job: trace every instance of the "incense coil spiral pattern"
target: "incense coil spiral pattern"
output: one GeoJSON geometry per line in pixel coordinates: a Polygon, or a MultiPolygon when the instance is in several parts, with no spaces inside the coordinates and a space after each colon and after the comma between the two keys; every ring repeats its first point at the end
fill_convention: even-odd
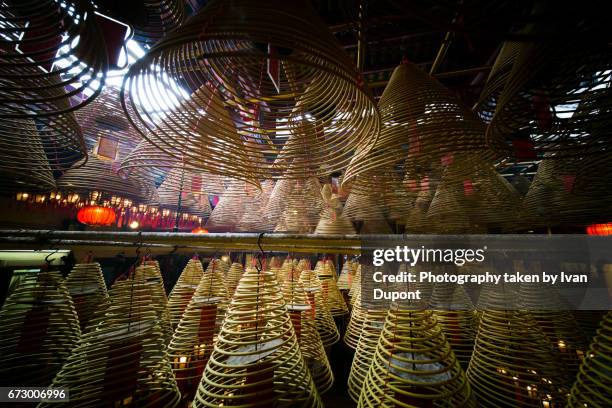
{"type": "Polygon", "coordinates": [[[485,139],[485,126],[467,107],[463,106],[455,95],[436,80],[413,64],[405,61],[395,69],[379,103],[383,126],[380,135],[373,148],[357,152],[346,171],[343,183],[348,184],[359,174],[376,174],[382,169],[390,174],[401,172],[396,175],[400,177],[404,174],[401,167],[403,159],[414,165],[418,164],[427,167],[444,159],[446,154],[465,151],[484,150],[486,146],[485,139]]]}
{"type": "Polygon", "coordinates": [[[285,279],[282,289],[288,313],[290,317],[305,362],[312,377],[317,390],[321,395],[329,390],[333,384],[334,378],[325,349],[316,328],[315,312],[309,302],[296,273],[295,273],[285,279]]]}
{"type": "Polygon", "coordinates": [[[525,311],[487,309],[482,312],[473,354],[467,372],[470,383],[482,407],[540,407],[545,400],[552,406],[563,406],[567,389],[562,388],[566,381],[563,377],[561,363],[554,354],[549,342],[542,331],[530,315],[525,311]]]}
{"type": "Polygon", "coordinates": [[[323,261],[319,261],[315,267],[315,272],[317,275],[321,284],[323,299],[333,317],[339,317],[348,314],[348,308],[341,293],[338,288],[336,280],[335,267],[330,259],[323,261]]]}
{"type": "Polygon", "coordinates": [[[594,154],[603,153],[610,136],[608,129],[610,115],[607,109],[601,110],[607,105],[608,89],[612,81],[608,71],[611,63],[608,42],[601,36],[607,31],[607,22],[595,8],[585,8],[575,4],[560,9],[550,4],[534,6],[532,13],[538,16],[538,21],[527,24],[518,30],[519,34],[530,36],[532,41],[506,42],[498,56],[476,108],[484,119],[490,122],[487,131],[487,139],[490,146],[506,155],[510,155],[519,159],[533,159],[543,154],[553,153],[556,158],[579,156],[585,146],[592,147],[594,154]]]}
{"type": "Polygon", "coordinates": [[[91,263],[75,264],[65,281],[66,286],[72,298],[79,321],[81,331],[84,332],[90,321],[96,314],[99,309],[106,309],[108,302],[108,294],[101,268],[99,262],[91,263]]]}
{"type": "Polygon", "coordinates": [[[244,269],[241,263],[234,262],[230,267],[225,280],[227,287],[228,296],[232,297],[244,272],[244,269]]]}
{"type": "Polygon", "coordinates": [[[307,296],[308,301],[315,312],[316,327],[324,347],[327,348],[339,341],[340,335],[331,313],[322,295],[322,291],[321,282],[314,271],[310,270],[305,270],[300,273],[299,279],[307,296]]]}
{"type": "Polygon", "coordinates": [[[7,299],[0,312],[0,370],[2,386],[13,386],[17,384],[24,386],[47,386],[52,382],[54,376],[60,369],[81,335],[78,318],[72,300],[60,275],[56,272],[40,272],[32,276],[28,276],[18,285],[7,299]]]}
{"type": "Polygon", "coordinates": [[[448,341],[454,353],[462,368],[467,369],[473,353],[478,319],[473,303],[463,287],[450,284],[436,284],[433,289],[429,304],[448,341]]]}
{"type": "Polygon", "coordinates": [[[270,225],[266,221],[264,217],[264,209],[266,205],[274,186],[274,182],[270,180],[264,180],[261,184],[262,189],[247,197],[244,202],[244,213],[240,219],[237,226],[237,231],[254,232],[271,231],[272,229],[270,225]]]}
{"type": "MultiPolygon", "coordinates": [[[[374,101],[347,55],[343,53],[328,29],[306,3],[269,0],[256,4],[243,0],[229,7],[221,1],[210,2],[186,23],[153,46],[146,56],[131,67],[126,79],[127,93],[124,103],[133,105],[136,115],[130,119],[146,138],[171,154],[177,154],[165,146],[172,146],[198,124],[203,128],[209,117],[217,118],[209,124],[216,131],[198,139],[208,144],[217,145],[224,150],[224,173],[238,177],[253,176],[264,179],[277,176],[296,178],[329,174],[346,166],[354,149],[370,144],[378,135],[379,119],[374,101]],[[163,99],[175,101],[174,106],[181,107],[165,113],[158,124],[151,125],[150,114],[141,107],[151,101],[153,93],[163,99]],[[160,86],[150,88],[145,94],[137,92],[137,84],[144,84],[148,75],[175,78],[181,85],[181,91],[160,86]],[[281,148],[284,158],[272,164],[263,159],[263,153],[278,154],[281,148]],[[299,135],[297,144],[288,145],[284,139],[285,134],[299,135]],[[191,124],[190,129],[180,127],[178,123],[191,124]],[[213,95],[219,102],[211,101],[213,95]],[[178,55],[190,55],[184,59],[178,55]],[[208,93],[204,97],[197,93],[208,93]]],[[[220,156],[216,149],[182,149],[187,163],[216,172],[221,171],[212,164],[220,156]]]]}
{"type": "Polygon", "coordinates": [[[237,229],[243,216],[244,216],[247,210],[253,210],[252,201],[257,198],[261,199],[262,192],[256,187],[241,180],[231,179],[227,183],[227,188],[220,197],[207,222],[206,227],[211,229],[229,231],[233,231],[237,229]]]}
{"type": "Polygon", "coordinates": [[[171,292],[168,298],[168,308],[173,329],[176,329],[182,317],[185,310],[196,290],[204,272],[201,262],[197,258],[193,258],[188,261],[171,292]]]}
{"type": "Polygon", "coordinates": [[[297,339],[280,289],[273,274],[269,272],[248,271],[241,279],[227,311],[216,345],[204,371],[198,390],[192,405],[196,408],[205,406],[232,405],[237,404],[255,407],[286,406],[321,407],[322,403],[299,348],[297,339]]]}
{"type": "Polygon", "coordinates": [[[226,313],[228,302],[227,292],[222,280],[222,270],[212,261],[206,271],[201,275],[201,279],[182,316],[179,324],[174,333],[168,349],[168,355],[180,390],[184,401],[190,402],[194,397],[205,367],[215,345],[219,331],[226,313]]]}
{"type": "Polygon", "coordinates": [[[134,28],[134,33],[133,38],[137,41],[151,46],[177,27],[182,24],[186,17],[185,8],[185,0],[143,0],[140,5],[141,9],[132,15],[136,18],[126,21],[134,28]]]}
{"type": "Polygon", "coordinates": [[[344,263],[340,274],[337,281],[337,285],[339,290],[344,291],[348,291],[351,287],[355,272],[356,272],[356,267],[355,262],[351,261],[352,260],[347,259],[344,263]]]}
{"type": "Polygon", "coordinates": [[[368,310],[365,314],[352,363],[348,379],[348,394],[355,403],[358,403],[362,389],[373,359],[387,314],[387,310],[368,310]]]}
{"type": "Polygon", "coordinates": [[[385,321],[374,356],[359,399],[359,407],[374,407],[389,406],[416,407],[424,405],[454,407],[472,407],[476,406],[468,381],[432,312],[427,310],[402,309],[398,304],[392,304],[385,321]]]}
{"type": "Polygon", "coordinates": [[[211,207],[207,192],[201,189],[193,191],[194,184],[186,185],[184,181],[186,175],[183,169],[175,168],[169,171],[164,180],[157,189],[157,193],[160,206],[177,211],[185,212],[202,217],[208,216],[211,212],[211,207]]]}
{"type": "Polygon", "coordinates": [[[306,179],[292,180],[279,180],[272,191],[269,199],[264,211],[264,218],[275,225],[274,232],[292,232],[311,233],[317,225],[319,220],[319,216],[324,207],[324,203],[321,193],[322,187],[317,178],[310,177],[306,179]]]}
{"type": "MultiPolygon", "coordinates": [[[[48,117],[43,121],[54,127],[60,125],[67,119],[66,114],[91,102],[100,92],[104,83],[108,66],[108,59],[105,45],[93,6],[91,2],[69,1],[59,4],[53,0],[21,1],[6,2],[0,5],[0,16],[3,22],[3,47],[0,53],[0,118],[27,118],[48,117]],[[57,64],[61,59],[67,59],[66,64],[57,64]]],[[[55,135],[59,135],[61,126],[55,135]]]]}
{"type": "Polygon", "coordinates": [[[567,406],[569,408],[586,407],[604,407],[612,404],[612,398],[610,398],[610,392],[612,388],[612,377],[608,369],[609,365],[612,348],[612,312],[608,312],[603,319],[597,334],[584,358],[580,367],[576,381],[572,387],[567,406]]]}
{"type": "Polygon", "coordinates": [[[362,308],[361,303],[361,289],[353,297],[353,302],[349,322],[343,337],[343,341],[349,348],[356,349],[363,330],[363,325],[366,317],[367,311],[362,308]]]}
{"type": "MultiPolygon", "coordinates": [[[[101,404],[110,405],[132,404],[136,406],[149,407],[159,406],[170,407],[177,407],[181,398],[165,352],[166,347],[158,315],[155,310],[156,301],[146,283],[131,280],[117,282],[110,291],[110,306],[105,312],[100,324],[89,332],[84,334],[53,382],[52,387],[64,387],[70,390],[70,403],[85,407],[97,407],[101,404]]],[[[50,407],[54,404],[42,402],[39,407],[50,407]]]]}

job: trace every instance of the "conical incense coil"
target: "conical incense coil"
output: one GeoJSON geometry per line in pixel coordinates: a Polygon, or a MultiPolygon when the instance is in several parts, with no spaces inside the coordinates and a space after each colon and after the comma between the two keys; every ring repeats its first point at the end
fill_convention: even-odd
{"type": "Polygon", "coordinates": [[[463,287],[451,284],[436,284],[433,289],[433,293],[429,301],[430,306],[434,313],[457,359],[463,368],[467,370],[473,352],[477,326],[478,318],[471,300],[463,287]]]}
{"type": "Polygon", "coordinates": [[[180,390],[184,401],[191,401],[194,397],[205,367],[215,345],[219,331],[226,313],[228,302],[227,292],[220,279],[221,268],[210,268],[202,275],[198,286],[185,311],[175,332],[168,348],[168,355],[180,390]]]}
{"type": "MultiPolygon", "coordinates": [[[[556,290],[531,284],[524,284],[519,291],[519,303],[521,307],[527,310],[549,341],[558,359],[562,360],[565,377],[570,381],[566,386],[571,387],[578,370],[580,364],[588,346],[587,341],[571,312],[563,309],[568,307],[562,303],[556,290]]],[[[538,261],[537,266],[530,268],[530,272],[543,270],[538,261]]]]}
{"type": "Polygon", "coordinates": [[[606,90],[612,81],[607,70],[611,61],[606,41],[598,36],[606,30],[606,19],[594,10],[587,10],[576,4],[569,5],[562,10],[551,4],[535,4],[528,22],[522,27],[516,27],[517,35],[530,37],[531,41],[508,41],[504,43],[490,74],[476,109],[484,119],[490,122],[487,132],[488,143],[503,154],[526,160],[530,160],[552,152],[559,158],[577,156],[585,146],[594,147],[602,153],[606,150],[601,148],[609,137],[606,126],[610,118],[608,112],[602,112],[601,108],[607,104],[606,90]]]}
{"type": "Polygon", "coordinates": [[[335,273],[329,268],[324,266],[331,260],[327,260],[322,263],[322,267],[316,268],[315,269],[321,285],[321,294],[324,301],[332,316],[343,316],[348,314],[348,308],[343,296],[339,290],[337,285],[335,273]]]}
{"type": "MultiPolygon", "coordinates": [[[[0,16],[5,23],[3,29],[5,46],[0,54],[0,80],[3,85],[0,91],[0,118],[48,117],[73,111],[91,102],[100,92],[104,84],[109,66],[109,59],[105,51],[105,39],[99,23],[102,19],[95,13],[94,5],[90,2],[70,1],[64,2],[61,6],[52,0],[42,0],[35,2],[13,2],[3,3],[0,7],[0,16]]],[[[74,145],[67,144],[66,147],[69,151],[74,145]]]]}
{"type": "Polygon", "coordinates": [[[321,193],[322,188],[319,182],[316,178],[311,177],[306,179],[292,180],[280,180],[275,184],[265,208],[264,212],[264,216],[267,221],[276,225],[282,225],[283,231],[297,231],[286,229],[291,227],[297,229],[301,228],[307,232],[311,232],[316,226],[318,222],[320,213],[325,205],[321,193]]]}
{"type": "Polygon", "coordinates": [[[342,214],[338,215],[334,212],[328,211],[324,211],[321,215],[321,217],[314,232],[316,234],[346,234],[348,235],[356,233],[354,228],[351,222],[347,217],[342,214]]]}
{"type": "Polygon", "coordinates": [[[131,119],[144,136],[164,149],[187,135],[193,139],[192,146],[211,146],[206,149],[181,149],[191,163],[214,170],[219,151],[224,151],[226,160],[219,170],[240,172],[250,158],[257,164],[248,170],[261,179],[286,174],[289,168],[291,177],[322,176],[345,168],[355,148],[364,148],[373,142],[378,134],[379,120],[374,100],[348,57],[340,48],[326,26],[306,3],[284,2],[267,0],[254,7],[251,2],[243,0],[228,8],[222,1],[211,2],[195,14],[189,21],[157,43],[147,54],[147,58],[137,61],[127,74],[125,103],[132,105],[136,113],[131,119]],[[160,99],[171,101],[178,108],[162,116],[151,126],[150,113],[143,108],[160,99]],[[180,79],[179,71],[191,81],[180,81],[182,90],[162,86],[165,81],[151,82],[148,77],[180,79]],[[285,157],[273,165],[260,160],[263,151],[275,156],[282,152],[285,157]],[[294,145],[287,145],[287,135],[301,135],[294,145]],[[138,85],[145,83],[151,91],[143,95],[138,85]],[[243,78],[260,78],[247,85],[243,78]],[[178,55],[191,55],[186,60],[178,55]],[[197,138],[190,136],[191,132],[198,134],[197,138]],[[210,101],[213,94],[218,101],[210,101]]]}
{"type": "Polygon", "coordinates": [[[428,406],[477,407],[465,374],[460,366],[432,312],[427,310],[419,310],[401,307],[397,304],[392,304],[385,321],[374,356],[359,399],[359,407],[379,407],[384,406],[419,407],[428,406]]]}
{"type": "Polygon", "coordinates": [[[356,290],[361,290],[361,264],[357,264],[357,267],[355,272],[353,281],[349,290],[349,296],[351,299],[351,305],[353,302],[355,295],[356,290]]]}
{"type": "Polygon", "coordinates": [[[242,278],[244,271],[242,264],[236,262],[231,265],[226,278],[227,291],[230,298],[232,297],[241,278],[242,278]]]}
{"type": "Polygon", "coordinates": [[[357,152],[346,171],[343,183],[348,183],[358,175],[383,167],[393,169],[393,166],[406,160],[412,163],[427,164],[440,161],[446,154],[455,152],[481,150],[485,150],[485,126],[451,91],[415,65],[405,61],[395,69],[379,103],[382,122],[381,134],[373,148],[357,152]]]}
{"type": "Polygon", "coordinates": [[[157,192],[159,199],[159,205],[166,208],[204,217],[209,216],[212,211],[207,192],[202,190],[200,184],[200,189],[195,191],[190,189],[198,186],[193,184],[190,186],[184,183],[184,176],[182,168],[173,168],[167,174],[165,179],[158,187],[157,192]]]}
{"type": "Polygon", "coordinates": [[[360,337],[362,333],[362,329],[367,311],[362,308],[361,299],[361,291],[359,291],[354,296],[353,305],[351,311],[349,322],[343,337],[343,342],[352,349],[356,349],[360,337]]]}
{"type": "Polygon", "coordinates": [[[114,171],[112,162],[102,160],[96,157],[89,157],[86,163],[82,166],[78,165],[65,172],[57,181],[57,185],[60,190],[68,192],[85,193],[92,191],[96,191],[132,199],[138,201],[151,201],[157,193],[151,180],[123,179],[114,171]]]}
{"type": "Polygon", "coordinates": [[[406,232],[415,233],[432,233],[432,228],[431,222],[427,217],[428,210],[437,188],[438,183],[438,179],[427,175],[420,177],[412,175],[404,179],[407,188],[416,193],[416,197],[412,208],[408,214],[404,222],[406,232]]]}
{"type": "Polygon", "coordinates": [[[171,322],[173,329],[176,329],[182,317],[184,311],[191,299],[201,279],[204,272],[201,262],[196,258],[191,258],[188,262],[178,279],[168,298],[168,309],[170,314],[171,322]]]}
{"type": "Polygon", "coordinates": [[[266,205],[274,186],[274,181],[266,180],[261,183],[262,190],[245,198],[244,203],[244,212],[237,226],[237,230],[250,232],[267,231],[271,231],[272,229],[271,225],[265,220],[264,213],[265,204],[266,205]]]}
{"type": "MultiPolygon", "coordinates": [[[[127,405],[176,407],[181,398],[165,352],[166,346],[158,315],[155,310],[155,301],[148,286],[144,283],[136,281],[118,281],[110,292],[110,304],[100,324],[89,332],[84,334],[53,382],[53,387],[64,387],[70,390],[71,403],[86,407],[105,405],[116,406],[127,405]]],[[[53,404],[41,403],[46,407],[53,404]]]]}
{"type": "Polygon", "coordinates": [[[248,271],[241,279],[229,307],[214,349],[205,369],[193,403],[194,407],[229,405],[242,405],[252,407],[289,406],[322,407],[319,396],[304,360],[280,289],[273,274],[269,272],[248,271]]]}
{"type": "Polygon", "coordinates": [[[76,344],[81,334],[77,315],[70,295],[60,275],[56,272],[41,272],[25,278],[6,300],[0,312],[0,370],[2,387],[17,384],[24,386],[48,386],[76,344]]]}
{"type": "Polygon", "coordinates": [[[365,313],[360,335],[359,336],[348,379],[348,391],[349,395],[354,402],[358,403],[361,392],[379,341],[380,334],[383,328],[387,313],[387,309],[382,310],[370,310],[365,313]]]}
{"type": "Polygon", "coordinates": [[[132,277],[130,279],[136,282],[143,283],[150,291],[150,295],[154,303],[154,307],[159,319],[159,324],[167,344],[170,340],[172,336],[172,327],[170,315],[167,305],[168,301],[158,264],[156,265],[157,261],[148,261],[152,263],[148,265],[143,265],[136,267],[132,277]]]}
{"type": "Polygon", "coordinates": [[[301,272],[299,280],[302,284],[308,300],[315,313],[316,327],[325,348],[329,347],[339,341],[340,336],[332,315],[322,296],[322,291],[321,282],[314,271],[310,270],[305,270],[301,272]]]}
{"type": "Polygon", "coordinates": [[[467,373],[473,389],[482,407],[541,407],[546,401],[551,407],[564,406],[567,390],[563,386],[567,380],[562,376],[562,362],[555,356],[548,340],[531,316],[523,311],[487,309],[482,312],[473,354],[467,373]]]}
{"type": "Polygon", "coordinates": [[[77,315],[78,315],[81,331],[85,331],[92,317],[96,315],[97,311],[106,309],[108,302],[108,294],[101,268],[99,262],[91,263],[75,264],[65,282],[67,288],[72,298],[77,315]]]}
{"type": "Polygon", "coordinates": [[[322,394],[329,390],[333,384],[334,380],[333,374],[319,334],[316,329],[316,312],[310,304],[304,291],[302,286],[297,277],[293,276],[284,281],[282,288],[288,313],[291,319],[305,363],[308,367],[319,394],[322,394]]]}
{"type": "Polygon", "coordinates": [[[352,220],[357,221],[362,221],[366,220],[375,221],[385,220],[386,218],[382,206],[382,204],[373,193],[367,193],[351,192],[348,197],[344,207],[343,214],[352,220]]]}
{"type": "Polygon", "coordinates": [[[0,124],[0,190],[4,192],[41,191],[47,191],[55,189],[56,185],[51,166],[41,139],[34,121],[30,119],[15,119],[15,128],[5,129],[0,124]]]}
{"type": "Polygon", "coordinates": [[[568,408],[587,407],[606,407],[612,404],[611,392],[612,388],[612,376],[609,370],[610,359],[612,348],[612,312],[608,312],[602,321],[599,330],[581,364],[576,381],[572,387],[567,406],[568,408]]]}
{"type": "Polygon", "coordinates": [[[353,261],[347,259],[343,265],[342,269],[337,281],[337,285],[339,290],[344,291],[348,291],[351,287],[354,276],[356,269],[353,261]]]}
{"type": "Polygon", "coordinates": [[[220,197],[219,201],[213,210],[209,219],[206,225],[207,228],[213,228],[222,229],[228,231],[232,231],[236,229],[247,208],[247,204],[250,199],[261,194],[261,191],[245,182],[240,180],[231,180],[223,194],[220,197]]]}

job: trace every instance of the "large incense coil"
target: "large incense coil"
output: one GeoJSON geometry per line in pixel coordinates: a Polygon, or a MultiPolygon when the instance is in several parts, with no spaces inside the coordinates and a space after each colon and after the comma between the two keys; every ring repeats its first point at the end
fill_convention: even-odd
{"type": "Polygon", "coordinates": [[[324,206],[323,199],[321,195],[321,186],[317,178],[312,178],[297,180],[281,180],[277,182],[271,194],[265,209],[264,216],[268,220],[277,222],[275,232],[286,232],[309,233],[313,232],[318,223],[320,214],[324,206]]]}
{"type": "Polygon", "coordinates": [[[344,291],[348,291],[351,287],[355,272],[356,272],[356,266],[354,261],[347,259],[344,263],[337,281],[337,285],[339,290],[344,291]]]}
{"type": "Polygon", "coordinates": [[[351,286],[349,290],[349,296],[351,299],[351,305],[354,301],[354,298],[357,291],[361,290],[361,264],[358,263],[357,266],[351,286]]]}
{"type": "Polygon", "coordinates": [[[265,204],[266,205],[274,186],[274,181],[266,180],[261,183],[262,190],[255,193],[247,197],[244,201],[244,213],[239,222],[237,228],[240,231],[252,232],[271,231],[273,227],[265,220],[264,213],[265,204]]]}
{"type": "MultiPolygon", "coordinates": [[[[160,206],[177,211],[186,212],[193,215],[197,215],[203,217],[210,215],[212,209],[211,208],[207,192],[200,189],[196,191],[189,189],[183,182],[183,169],[175,168],[169,171],[166,177],[157,190],[160,206]],[[183,190],[180,189],[183,185],[183,190]]],[[[194,185],[192,182],[191,186],[193,189],[194,185]]]]}
{"type": "Polygon", "coordinates": [[[381,133],[373,148],[357,152],[346,171],[343,183],[348,183],[358,175],[374,173],[382,168],[386,171],[394,172],[394,166],[401,166],[403,160],[416,164],[427,165],[440,162],[447,154],[456,152],[482,150],[486,148],[485,137],[485,126],[451,91],[415,65],[406,61],[395,69],[379,103],[382,123],[381,133]]]}
{"type": "Polygon", "coordinates": [[[168,300],[165,290],[164,283],[157,261],[148,261],[150,264],[144,264],[136,267],[130,279],[136,282],[144,284],[150,291],[150,295],[154,303],[154,308],[158,316],[160,326],[167,344],[170,340],[172,335],[172,327],[170,313],[167,306],[168,300]]]}
{"type": "Polygon", "coordinates": [[[287,311],[281,290],[271,272],[247,271],[240,281],[229,306],[214,349],[205,369],[193,403],[194,407],[229,405],[242,405],[252,407],[287,406],[322,407],[320,399],[299,347],[297,338],[287,311]]]}
{"type": "Polygon", "coordinates": [[[213,210],[207,222],[206,227],[211,228],[232,231],[237,229],[240,222],[246,211],[252,207],[249,204],[254,197],[261,197],[262,191],[255,187],[241,180],[233,179],[229,181],[227,188],[221,196],[217,204],[213,210]]]}
{"type": "Polygon", "coordinates": [[[474,232],[485,231],[490,228],[516,228],[520,206],[520,195],[504,177],[497,173],[493,166],[475,155],[453,155],[448,158],[449,164],[442,176],[428,210],[428,217],[436,222],[436,227],[445,232],[474,232]]]}
{"type": "MultiPolygon", "coordinates": [[[[147,284],[141,282],[124,280],[116,283],[110,291],[110,305],[105,312],[100,324],[82,337],[53,382],[53,387],[63,387],[69,389],[71,403],[86,407],[97,407],[101,405],[120,406],[120,405],[176,407],[180,399],[180,394],[170,367],[166,352],[166,346],[158,315],[155,310],[155,301],[147,284]]],[[[51,403],[41,403],[41,407],[53,406],[51,403]]]]}
{"type": "Polygon", "coordinates": [[[316,312],[310,304],[304,291],[302,284],[299,282],[298,277],[294,274],[283,282],[282,288],[288,313],[291,319],[305,363],[308,367],[318,392],[322,394],[329,390],[333,384],[334,378],[324,347],[316,327],[316,312]]]}
{"type": "MultiPolygon", "coordinates": [[[[210,2],[186,23],[153,46],[146,56],[133,65],[128,74],[128,103],[135,107],[136,114],[132,119],[144,136],[163,149],[177,140],[182,130],[193,129],[196,123],[201,129],[210,116],[217,119],[207,125],[215,133],[203,134],[196,140],[201,144],[217,144],[216,139],[225,139],[224,148],[235,156],[225,162],[222,170],[228,172],[244,166],[237,161],[253,159],[258,164],[249,169],[259,178],[286,174],[291,177],[323,176],[342,169],[346,166],[354,149],[369,145],[377,136],[379,123],[378,114],[374,101],[350,60],[342,51],[326,26],[305,2],[281,2],[277,0],[267,0],[256,5],[243,0],[228,7],[221,1],[210,2]],[[150,115],[136,102],[144,98],[140,105],[153,99],[153,93],[158,98],[173,100],[180,106],[151,127],[147,121],[150,115]],[[149,96],[142,98],[135,85],[143,82],[146,75],[179,79],[179,70],[187,91],[179,92],[165,87],[150,85],[149,96]],[[278,154],[282,151],[283,159],[272,164],[261,161],[262,151],[278,154]],[[287,144],[286,136],[291,134],[299,136],[296,144],[287,144]],[[199,95],[204,88],[219,101],[211,102],[212,97],[199,95]],[[274,77],[275,84],[267,73],[268,61],[274,77]],[[243,140],[227,135],[232,134],[241,135],[243,140]],[[209,113],[205,118],[201,113],[202,109],[209,113]],[[186,60],[177,55],[191,55],[186,60]],[[193,125],[180,127],[180,123],[193,125]]],[[[215,151],[206,149],[202,152],[187,151],[187,162],[215,171],[212,158],[218,157],[215,151]]]]}
{"type": "Polygon", "coordinates": [[[0,312],[0,369],[2,386],[13,386],[17,384],[24,386],[49,386],[55,375],[60,369],[81,335],[78,318],[71,297],[59,273],[55,272],[40,272],[25,278],[14,290],[6,300],[0,312]]]}
{"type": "Polygon", "coordinates": [[[608,70],[611,62],[608,43],[602,36],[607,30],[605,18],[595,9],[581,7],[577,4],[559,8],[549,4],[536,4],[531,15],[537,17],[517,30],[517,34],[529,36],[531,41],[507,42],[498,56],[476,108],[490,123],[486,134],[490,145],[506,155],[531,159],[541,154],[553,153],[559,158],[578,155],[585,146],[593,147],[601,153],[609,138],[607,127],[611,118],[606,110],[600,111],[607,103],[607,89],[611,82],[608,70]]]}
{"type": "Polygon", "coordinates": [[[0,188],[3,192],[28,191],[44,191],[53,190],[56,186],[49,160],[45,152],[45,147],[33,120],[29,119],[14,119],[15,128],[5,129],[0,124],[0,172],[0,188]]]}
{"type": "MultiPolygon", "coordinates": [[[[108,58],[101,29],[92,2],[67,1],[60,6],[53,0],[43,0],[35,2],[5,2],[0,7],[0,16],[3,22],[3,40],[5,44],[0,54],[0,80],[2,84],[0,92],[0,116],[3,120],[7,118],[24,118],[47,117],[44,121],[51,124],[55,121],[63,122],[62,116],[52,116],[70,112],[84,106],[96,97],[103,87],[108,67],[108,58]],[[64,60],[65,64],[58,64],[59,60],[64,60]]],[[[69,150],[79,143],[64,146],[69,150]]],[[[56,135],[60,135],[60,129],[56,128],[56,135]]],[[[78,142],[75,138],[71,142],[78,142]]]]}
{"type": "Polygon", "coordinates": [[[383,328],[387,313],[386,309],[382,310],[370,310],[365,313],[359,336],[348,379],[348,394],[355,403],[358,403],[361,392],[373,358],[377,347],[380,334],[383,328]]]}
{"type": "MultiPolygon", "coordinates": [[[[532,284],[524,284],[519,291],[519,302],[522,308],[526,309],[547,338],[558,359],[562,361],[565,377],[571,382],[566,384],[570,388],[576,375],[580,364],[588,346],[587,341],[571,312],[566,310],[567,306],[562,303],[557,292],[552,288],[542,288],[532,284]]],[[[536,267],[530,268],[530,272],[543,269],[538,262],[536,267]]]]}
{"type": "Polygon", "coordinates": [[[156,192],[152,180],[138,179],[129,178],[125,179],[118,175],[114,169],[111,161],[103,160],[92,156],[81,166],[80,164],[66,171],[57,181],[58,188],[63,191],[86,194],[93,190],[111,195],[116,195],[138,201],[148,201],[156,199],[156,192]]]}
{"type": "Polygon", "coordinates": [[[385,321],[374,356],[359,399],[359,407],[417,407],[426,406],[471,407],[476,406],[468,381],[440,327],[431,311],[406,308],[401,307],[397,304],[392,304],[385,321]]]}
{"type": "Polygon", "coordinates": [[[324,204],[324,208],[320,216],[319,221],[315,230],[315,234],[355,234],[355,230],[350,220],[342,214],[342,205],[337,195],[332,194],[331,184],[325,184],[321,192],[324,204]]]}
{"type": "Polygon", "coordinates": [[[220,268],[209,268],[203,275],[188,305],[173,336],[168,349],[168,354],[183,400],[188,402],[193,399],[207,362],[212,352],[227,309],[228,301],[227,291],[220,278],[222,272],[220,268]]]}
{"type": "Polygon", "coordinates": [[[201,279],[204,272],[202,265],[198,258],[194,257],[188,261],[171,292],[168,298],[168,308],[173,329],[176,329],[182,317],[184,311],[191,299],[201,279]]]}
{"type": "Polygon", "coordinates": [[[404,221],[405,231],[411,233],[432,233],[431,222],[427,217],[429,207],[437,189],[439,179],[435,173],[431,175],[427,174],[423,175],[407,174],[403,182],[407,189],[417,194],[412,207],[404,221]]]}
{"type": "Polygon", "coordinates": [[[473,353],[475,339],[478,322],[478,318],[473,303],[463,287],[457,285],[447,284],[436,284],[433,289],[429,304],[433,311],[454,353],[462,368],[467,369],[473,353]]]}
{"type": "Polygon", "coordinates": [[[322,262],[320,267],[318,262],[315,271],[320,281],[322,290],[322,297],[333,317],[339,317],[348,314],[348,308],[343,296],[338,288],[336,280],[335,266],[333,270],[327,264],[333,264],[331,260],[326,260],[322,262]]]}
{"type": "Polygon", "coordinates": [[[314,271],[310,270],[303,270],[299,278],[310,304],[314,309],[315,315],[316,327],[324,347],[329,347],[339,341],[340,337],[338,330],[328,306],[323,297],[322,292],[322,287],[321,282],[314,271]]]}
{"type": "Polygon", "coordinates": [[[374,193],[367,193],[351,192],[349,194],[344,207],[343,215],[354,221],[383,221],[386,219],[382,205],[374,193]]]}
{"type": "Polygon", "coordinates": [[[553,353],[550,343],[531,316],[525,311],[502,309],[487,309],[482,312],[473,354],[467,373],[473,389],[482,407],[541,407],[545,400],[552,406],[563,406],[567,391],[563,386],[566,381],[563,377],[562,363],[553,353]]]}
{"type": "Polygon", "coordinates": [[[349,348],[356,349],[363,330],[363,326],[367,312],[367,309],[362,308],[361,295],[361,289],[353,296],[352,303],[353,301],[349,322],[343,337],[343,341],[349,348]]]}
{"type": "Polygon", "coordinates": [[[108,294],[101,268],[99,262],[91,263],[75,264],[65,281],[66,286],[72,298],[79,321],[81,331],[84,332],[91,319],[97,314],[98,310],[104,310],[108,304],[108,294]]]}
{"type": "Polygon", "coordinates": [[[244,269],[241,263],[234,262],[230,267],[225,280],[227,287],[227,292],[231,299],[237,287],[238,283],[242,277],[244,272],[244,269]]]}
{"type": "Polygon", "coordinates": [[[612,404],[611,392],[612,388],[612,376],[609,369],[612,347],[611,341],[612,335],[612,312],[608,312],[603,319],[597,334],[583,360],[575,382],[571,390],[567,405],[568,408],[599,407],[603,408],[612,404]]]}

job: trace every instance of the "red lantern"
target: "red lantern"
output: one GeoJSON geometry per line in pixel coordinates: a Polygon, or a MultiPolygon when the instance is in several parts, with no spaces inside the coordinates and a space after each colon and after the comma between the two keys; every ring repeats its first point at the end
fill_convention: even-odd
{"type": "Polygon", "coordinates": [[[92,226],[108,226],[115,222],[116,218],[115,212],[112,208],[108,207],[96,206],[85,206],[78,211],[77,215],[77,219],[80,223],[92,226]]]}
{"type": "Polygon", "coordinates": [[[587,229],[587,234],[590,235],[594,235],[603,236],[612,235],[612,222],[608,223],[602,224],[593,224],[588,226],[587,229]]]}
{"type": "Polygon", "coordinates": [[[209,232],[209,231],[203,228],[199,227],[196,228],[191,231],[191,232],[195,234],[208,234],[209,232]]]}

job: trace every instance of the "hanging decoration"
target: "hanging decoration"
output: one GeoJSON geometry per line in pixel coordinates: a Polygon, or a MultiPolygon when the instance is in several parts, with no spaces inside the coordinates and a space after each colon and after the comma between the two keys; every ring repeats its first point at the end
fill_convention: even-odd
{"type": "Polygon", "coordinates": [[[109,207],[97,206],[85,206],[78,211],[77,215],[77,219],[80,223],[91,226],[109,226],[113,224],[116,220],[116,214],[114,210],[109,207]]]}

